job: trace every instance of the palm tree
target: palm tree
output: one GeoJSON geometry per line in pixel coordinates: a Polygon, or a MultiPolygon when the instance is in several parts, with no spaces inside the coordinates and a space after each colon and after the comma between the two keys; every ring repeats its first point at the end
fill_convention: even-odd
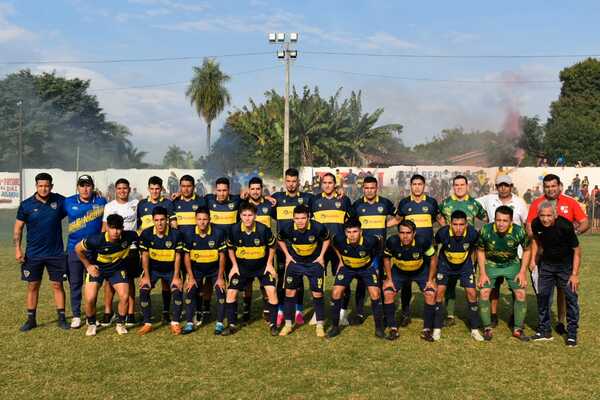
{"type": "Polygon", "coordinates": [[[230,76],[224,73],[220,70],[219,65],[215,60],[205,58],[201,68],[193,67],[194,75],[186,91],[186,97],[190,98],[190,103],[194,106],[199,116],[203,118],[207,125],[207,152],[210,152],[211,140],[211,129],[212,121],[222,112],[226,105],[230,105],[230,95],[228,91],[224,86],[224,83],[230,80],[230,76]]]}
{"type": "Polygon", "coordinates": [[[186,162],[187,153],[177,145],[169,145],[168,149],[163,158],[162,163],[164,167],[169,168],[183,168],[186,162]]]}

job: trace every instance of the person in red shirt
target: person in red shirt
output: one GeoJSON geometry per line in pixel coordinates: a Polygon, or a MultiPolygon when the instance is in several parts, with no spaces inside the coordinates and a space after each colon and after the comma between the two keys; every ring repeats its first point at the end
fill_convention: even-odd
{"type": "MultiPolygon", "coordinates": [[[[572,223],[577,234],[581,234],[585,232],[589,229],[589,220],[579,204],[574,198],[562,194],[562,183],[557,175],[553,174],[548,174],[543,179],[543,188],[544,194],[533,201],[529,209],[526,228],[529,236],[533,237],[531,225],[533,220],[537,217],[539,208],[542,203],[547,202],[554,204],[558,215],[563,217],[572,223]]],[[[565,325],[566,315],[566,303],[564,290],[558,288],[557,293],[557,316],[558,322],[555,331],[561,335],[566,333],[565,325]]],[[[533,265],[532,274],[536,274],[535,270],[537,266],[533,265]]]]}

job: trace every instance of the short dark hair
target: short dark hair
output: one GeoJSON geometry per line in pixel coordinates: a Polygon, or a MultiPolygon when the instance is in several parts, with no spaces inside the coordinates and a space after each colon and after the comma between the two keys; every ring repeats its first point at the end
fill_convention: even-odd
{"type": "Polygon", "coordinates": [[[210,209],[209,211],[208,207],[202,206],[198,208],[197,208],[195,212],[195,215],[202,214],[206,214],[210,216],[210,209]]]}
{"type": "Polygon", "coordinates": [[[162,187],[163,185],[163,181],[160,177],[156,176],[153,176],[149,178],[148,182],[148,186],[153,185],[158,185],[162,187]]]}
{"type": "Polygon", "coordinates": [[[130,186],[130,182],[125,178],[120,178],[115,181],[115,187],[119,185],[120,184],[125,184],[129,187],[130,186]]]}
{"type": "Polygon", "coordinates": [[[362,225],[358,217],[351,217],[346,220],[343,225],[344,229],[357,228],[362,228],[362,225]]]}
{"type": "Polygon", "coordinates": [[[123,229],[124,225],[124,222],[123,217],[117,214],[112,214],[107,217],[107,218],[106,222],[108,227],[116,229],[123,229]]]}
{"type": "Polygon", "coordinates": [[[250,211],[254,213],[255,214],[257,213],[257,209],[255,205],[252,203],[248,201],[245,201],[241,203],[239,209],[240,214],[244,211],[250,211]]]}
{"type": "Polygon", "coordinates": [[[410,183],[413,183],[414,180],[420,180],[425,184],[426,181],[424,176],[420,174],[414,174],[410,179],[410,183]]]}
{"type": "Polygon", "coordinates": [[[504,205],[502,205],[495,209],[495,214],[496,216],[499,212],[501,214],[510,216],[511,220],[513,219],[514,212],[512,208],[508,206],[504,205]]]}
{"type": "Polygon", "coordinates": [[[335,185],[336,182],[337,184],[335,175],[330,172],[328,172],[324,174],[321,177],[321,183],[323,179],[323,178],[328,176],[332,178],[335,185]]]}
{"type": "Polygon", "coordinates": [[[410,229],[412,233],[416,232],[416,226],[414,222],[410,220],[406,219],[403,219],[398,225],[398,230],[399,232],[401,225],[410,229]]]}
{"type": "Polygon", "coordinates": [[[285,172],[285,176],[294,177],[299,177],[299,171],[295,168],[288,168],[285,172]]]}
{"type": "Polygon", "coordinates": [[[293,214],[304,214],[309,215],[310,213],[309,209],[306,205],[302,204],[295,206],[294,211],[293,209],[293,214]]]}
{"type": "Polygon", "coordinates": [[[152,215],[153,217],[157,215],[162,215],[166,217],[168,216],[168,212],[166,208],[161,206],[157,206],[153,208],[152,215]]]}
{"type": "Polygon", "coordinates": [[[53,180],[53,179],[51,175],[49,173],[43,172],[42,173],[38,173],[35,177],[35,182],[37,183],[40,181],[49,181],[51,185],[53,180]]]}
{"type": "Polygon", "coordinates": [[[465,212],[461,210],[456,210],[452,212],[451,216],[451,220],[462,219],[467,220],[467,216],[465,212]]]}
{"type": "Polygon", "coordinates": [[[249,180],[248,187],[249,187],[254,184],[259,184],[262,188],[263,186],[263,182],[261,178],[259,177],[253,177],[249,180]]]}
{"type": "Polygon", "coordinates": [[[368,176],[366,176],[363,181],[363,184],[369,183],[373,183],[378,184],[378,183],[377,179],[374,176],[370,175],[368,176]]]}
{"type": "Polygon", "coordinates": [[[452,181],[453,185],[457,180],[464,179],[466,184],[468,184],[468,178],[464,175],[463,175],[460,174],[453,177],[452,181]]]}
{"type": "Polygon", "coordinates": [[[191,184],[194,185],[195,185],[195,179],[190,175],[186,174],[181,177],[179,181],[180,183],[184,181],[193,183],[191,184]]]}
{"type": "Polygon", "coordinates": [[[546,174],[543,179],[543,183],[550,182],[554,180],[556,180],[559,185],[562,183],[559,176],[558,176],[554,174],[546,174]]]}
{"type": "Polygon", "coordinates": [[[226,185],[229,189],[230,185],[230,182],[228,178],[226,177],[219,177],[215,182],[215,186],[222,184],[226,185]]]}

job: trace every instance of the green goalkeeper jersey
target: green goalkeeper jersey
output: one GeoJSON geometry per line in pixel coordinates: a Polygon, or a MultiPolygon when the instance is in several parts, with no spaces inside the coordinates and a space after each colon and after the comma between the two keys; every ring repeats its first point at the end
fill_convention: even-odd
{"type": "Polygon", "coordinates": [[[483,226],[481,230],[478,242],[477,247],[485,251],[486,260],[494,263],[503,264],[518,260],[518,250],[519,246],[526,250],[530,245],[530,240],[525,230],[522,226],[513,223],[507,232],[502,234],[497,231],[495,223],[490,223],[483,226]]]}
{"type": "Polygon", "coordinates": [[[445,220],[446,224],[450,224],[451,215],[454,211],[459,210],[463,211],[467,216],[467,221],[469,224],[474,226],[476,218],[481,220],[485,220],[487,213],[481,204],[475,199],[467,195],[461,200],[455,196],[451,195],[440,203],[439,209],[445,220]]]}

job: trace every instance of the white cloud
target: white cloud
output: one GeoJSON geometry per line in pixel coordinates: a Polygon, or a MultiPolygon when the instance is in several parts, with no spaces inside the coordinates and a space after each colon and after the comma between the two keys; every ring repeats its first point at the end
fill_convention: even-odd
{"type": "Polygon", "coordinates": [[[186,3],[181,2],[173,0],[129,0],[129,3],[134,4],[144,5],[151,6],[159,6],[170,9],[174,10],[192,12],[203,12],[209,8],[208,4],[200,2],[195,2],[194,4],[186,3]]]}
{"type": "Polygon", "coordinates": [[[33,33],[9,21],[9,17],[15,14],[14,8],[11,4],[5,3],[0,3],[0,44],[20,40],[32,40],[35,36],[33,33]]]}

